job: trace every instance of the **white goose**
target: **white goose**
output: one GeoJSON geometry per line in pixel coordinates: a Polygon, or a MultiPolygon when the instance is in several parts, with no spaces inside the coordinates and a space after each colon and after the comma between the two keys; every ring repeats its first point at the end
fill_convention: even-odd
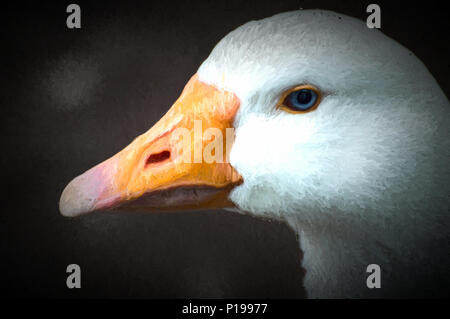
{"type": "MultiPolygon", "coordinates": [[[[448,100],[421,61],[409,51],[377,30],[367,28],[363,22],[343,15],[321,10],[302,10],[280,14],[258,21],[252,21],[236,29],[220,41],[189,82],[180,97],[166,115],[152,128],[115,156],[74,179],[65,189],[60,199],[60,212],[66,216],[74,216],[96,210],[122,206],[147,210],[222,207],[259,216],[284,220],[299,234],[301,248],[304,252],[305,286],[309,297],[338,297],[409,296],[408,291],[427,296],[438,293],[437,281],[445,289],[450,288],[449,276],[438,277],[447,273],[449,268],[450,146],[450,109],[448,100]],[[182,143],[173,138],[175,128],[187,128],[190,135],[187,148],[194,152],[194,120],[201,120],[202,130],[214,128],[225,136],[226,128],[235,127],[235,140],[231,150],[229,163],[186,163],[181,160],[182,143]],[[378,264],[381,268],[381,289],[369,289],[366,285],[368,264],[378,264]]],[[[206,138],[199,145],[205,147],[210,139],[206,138]]]]}

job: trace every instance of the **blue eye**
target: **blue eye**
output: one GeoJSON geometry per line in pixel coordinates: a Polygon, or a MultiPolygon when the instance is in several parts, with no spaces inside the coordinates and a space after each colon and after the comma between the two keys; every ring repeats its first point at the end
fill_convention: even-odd
{"type": "Polygon", "coordinates": [[[306,111],[314,109],[318,104],[319,97],[318,93],[314,90],[309,88],[304,88],[292,92],[284,99],[283,105],[287,107],[293,111],[306,111]]]}

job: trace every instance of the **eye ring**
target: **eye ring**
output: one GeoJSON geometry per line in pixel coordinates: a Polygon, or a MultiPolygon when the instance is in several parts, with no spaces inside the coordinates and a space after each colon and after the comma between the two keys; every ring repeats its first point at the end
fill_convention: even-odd
{"type": "Polygon", "coordinates": [[[310,85],[300,85],[285,92],[282,96],[277,107],[287,112],[295,114],[311,112],[317,108],[321,101],[321,95],[320,91],[316,88],[310,85]]]}

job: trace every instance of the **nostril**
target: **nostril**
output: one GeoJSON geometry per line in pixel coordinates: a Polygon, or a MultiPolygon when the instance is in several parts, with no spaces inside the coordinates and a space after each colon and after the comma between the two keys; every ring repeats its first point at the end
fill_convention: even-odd
{"type": "Polygon", "coordinates": [[[159,153],[156,153],[151,155],[147,158],[146,165],[160,162],[170,158],[170,152],[166,150],[159,153]]]}

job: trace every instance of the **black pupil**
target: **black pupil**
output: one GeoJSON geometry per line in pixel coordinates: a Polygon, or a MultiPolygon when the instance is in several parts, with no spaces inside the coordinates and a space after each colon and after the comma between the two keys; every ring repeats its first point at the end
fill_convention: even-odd
{"type": "Polygon", "coordinates": [[[312,99],[312,95],[311,91],[306,89],[301,89],[303,90],[300,90],[297,96],[297,100],[299,104],[308,104],[312,99]]]}

